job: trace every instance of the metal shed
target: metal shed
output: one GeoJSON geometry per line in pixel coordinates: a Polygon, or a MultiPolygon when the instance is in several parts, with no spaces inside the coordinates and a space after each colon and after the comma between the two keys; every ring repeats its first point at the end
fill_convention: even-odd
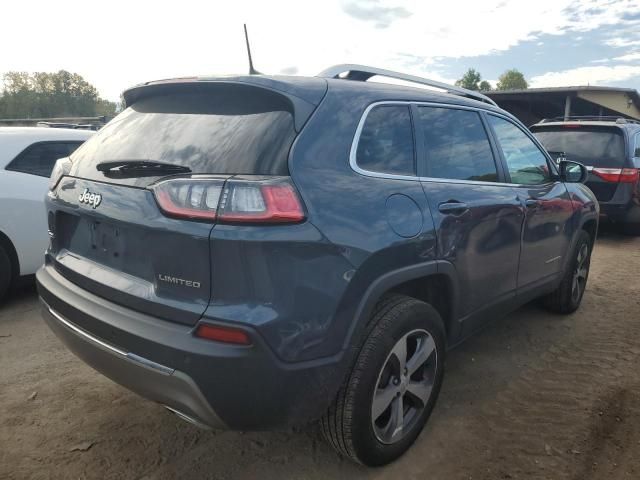
{"type": "Polygon", "coordinates": [[[535,88],[521,90],[484,92],[502,108],[508,111],[517,117],[526,125],[531,125],[545,118],[577,116],[617,116],[640,120],[640,95],[637,90],[628,88],[588,86],[577,86],[573,87],[535,88]]]}

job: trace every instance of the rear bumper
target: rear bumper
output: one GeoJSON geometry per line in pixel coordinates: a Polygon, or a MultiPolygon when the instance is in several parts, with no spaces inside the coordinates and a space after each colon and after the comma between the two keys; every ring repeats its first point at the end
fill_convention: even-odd
{"type": "Polygon", "coordinates": [[[640,223],[640,204],[638,204],[632,200],[625,204],[605,203],[604,202],[600,203],[600,215],[615,222],[626,223],[640,223]]]}
{"type": "Polygon", "coordinates": [[[83,289],[65,278],[49,263],[36,273],[37,286],[43,305],[43,315],[48,325],[69,349],[88,364],[114,381],[151,400],[163,404],[195,423],[211,427],[247,430],[288,427],[319,418],[331,403],[342,381],[345,366],[341,356],[296,363],[285,363],[278,359],[256,331],[249,331],[253,346],[235,346],[196,338],[193,334],[194,327],[166,321],[122,307],[83,289]]]}
{"type": "Polygon", "coordinates": [[[224,424],[214,412],[193,380],[185,373],[122,350],[103,341],[76,326],[53,309],[43,300],[41,300],[43,317],[50,328],[56,335],[74,354],[101,373],[138,394],[162,404],[191,422],[198,425],[224,429],[224,424]]]}

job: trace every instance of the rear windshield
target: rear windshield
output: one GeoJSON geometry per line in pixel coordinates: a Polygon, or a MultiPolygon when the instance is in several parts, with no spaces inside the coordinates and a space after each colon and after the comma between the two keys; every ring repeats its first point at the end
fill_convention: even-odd
{"type": "Polygon", "coordinates": [[[145,160],[162,162],[189,167],[193,173],[288,175],[287,160],[288,153],[295,136],[294,121],[290,106],[285,98],[262,89],[235,85],[231,87],[213,86],[206,91],[177,93],[143,98],[125,110],[109,123],[72,155],[76,176],[95,179],[98,174],[96,167],[99,163],[123,160],[145,160]]]}
{"type": "Polygon", "coordinates": [[[549,152],[554,159],[558,157],[560,152],[564,152],[568,160],[578,161],[586,165],[608,168],[619,168],[623,166],[625,161],[625,147],[624,138],[621,131],[615,128],[583,126],[579,126],[575,128],[566,128],[535,130],[534,134],[549,152]]]}

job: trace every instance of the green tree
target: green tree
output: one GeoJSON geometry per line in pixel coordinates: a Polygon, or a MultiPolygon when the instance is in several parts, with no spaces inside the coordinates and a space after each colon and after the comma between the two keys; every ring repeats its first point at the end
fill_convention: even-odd
{"type": "Polygon", "coordinates": [[[113,116],[117,110],[117,104],[100,98],[97,89],[78,74],[61,70],[55,73],[41,72],[30,73],[24,72],[8,72],[3,76],[2,89],[0,96],[0,118],[44,118],[74,116],[95,116],[102,115],[113,116]]]}
{"type": "Polygon", "coordinates": [[[460,79],[455,82],[455,85],[465,88],[469,90],[473,90],[477,91],[480,90],[481,74],[473,68],[469,68],[465,74],[460,79]]]}
{"type": "Polygon", "coordinates": [[[511,69],[506,71],[500,76],[498,81],[496,85],[496,89],[501,91],[508,90],[519,90],[528,88],[528,84],[524,76],[521,72],[516,69],[511,69]]]}
{"type": "Polygon", "coordinates": [[[479,86],[479,90],[482,91],[490,91],[492,90],[492,86],[491,85],[488,81],[484,80],[480,82],[479,86]]]}
{"type": "Polygon", "coordinates": [[[107,116],[111,117],[118,113],[122,112],[122,106],[120,102],[113,102],[100,98],[96,101],[95,110],[95,116],[107,116]]]}

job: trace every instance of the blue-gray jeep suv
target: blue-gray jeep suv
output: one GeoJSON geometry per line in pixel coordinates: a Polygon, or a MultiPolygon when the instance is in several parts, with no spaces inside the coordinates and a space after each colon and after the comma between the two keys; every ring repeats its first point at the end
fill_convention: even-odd
{"type": "Polygon", "coordinates": [[[198,425],[236,429],[275,429],[319,420],[325,436],[339,452],[366,465],[384,465],[401,455],[419,435],[434,405],[442,382],[446,351],[494,318],[540,296],[557,313],[577,310],[584,292],[598,223],[598,203],[584,184],[586,169],[569,160],[556,165],[533,136],[517,120],[480,94],[422,79],[356,65],[342,65],[311,78],[256,75],[218,78],[191,78],[145,83],[124,92],[126,109],[74,153],[56,164],[46,205],[52,242],[36,279],[47,324],[76,355],[105,375],[198,425]],[[367,82],[374,75],[393,77],[447,91],[367,82]]]}

